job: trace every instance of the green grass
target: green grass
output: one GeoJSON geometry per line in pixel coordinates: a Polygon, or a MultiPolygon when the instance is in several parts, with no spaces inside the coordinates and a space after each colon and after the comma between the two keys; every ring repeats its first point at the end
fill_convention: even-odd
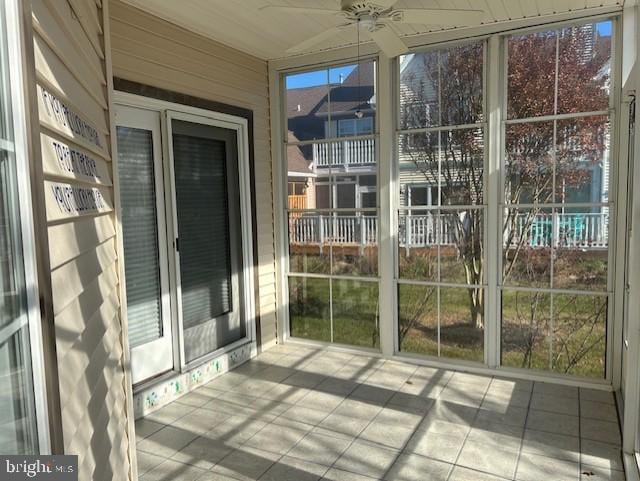
{"type": "MultiPolygon", "coordinates": [[[[606,345],[606,296],[553,294],[554,319],[551,323],[551,294],[517,292],[505,289],[502,294],[502,362],[504,366],[551,371],[585,377],[600,378],[604,376],[606,345]]],[[[289,281],[291,334],[296,337],[331,342],[332,328],[330,318],[330,282],[333,292],[333,342],[357,346],[378,348],[379,344],[378,313],[378,283],[291,277],[289,281]]],[[[437,288],[403,284],[399,288],[400,349],[405,352],[437,356],[439,343],[441,357],[479,362],[484,360],[484,329],[475,327],[471,322],[468,289],[440,287],[440,313],[437,307],[437,288]]],[[[598,251],[559,253],[555,283],[566,288],[599,290],[606,288],[606,253],[598,251]]],[[[513,276],[517,284],[525,286],[549,285],[548,254],[539,249],[532,255],[524,255],[513,276]]],[[[416,279],[433,280],[436,259],[425,251],[424,255],[401,258],[401,274],[416,279]]],[[[291,260],[304,272],[328,273],[329,253],[298,253],[291,260]]],[[[342,267],[348,274],[352,266],[358,266],[354,273],[373,271],[367,260],[376,257],[369,254],[358,259],[341,258],[342,267]]],[[[452,271],[457,279],[460,273],[454,265],[452,271]]]]}
{"type": "Polygon", "coordinates": [[[333,294],[333,342],[358,346],[375,348],[379,347],[378,310],[378,282],[360,282],[356,281],[303,278],[291,277],[289,281],[290,299],[289,309],[292,336],[322,341],[331,342],[331,323],[329,311],[330,281],[333,294]]]}

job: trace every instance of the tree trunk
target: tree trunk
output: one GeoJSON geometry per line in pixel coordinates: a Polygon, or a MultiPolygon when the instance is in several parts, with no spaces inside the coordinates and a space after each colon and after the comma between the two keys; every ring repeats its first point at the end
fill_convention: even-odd
{"type": "MultiPolygon", "coordinates": [[[[468,289],[469,298],[470,322],[475,328],[480,329],[484,328],[484,289],[481,287],[473,287],[468,289]]],[[[475,266],[471,263],[465,263],[465,267],[467,284],[481,284],[482,276],[482,267],[475,266]]]]}
{"type": "Polygon", "coordinates": [[[484,326],[484,292],[483,288],[468,288],[469,296],[469,303],[471,318],[471,324],[476,328],[481,330],[484,326]]]}

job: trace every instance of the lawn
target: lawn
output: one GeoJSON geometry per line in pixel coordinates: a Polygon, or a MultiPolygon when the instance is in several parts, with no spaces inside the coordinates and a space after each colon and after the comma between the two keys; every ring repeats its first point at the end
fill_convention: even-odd
{"type": "MultiPolygon", "coordinates": [[[[604,376],[606,344],[607,295],[550,294],[516,291],[505,287],[502,293],[502,362],[504,366],[552,371],[585,377],[600,378],[604,376]]],[[[289,281],[291,334],[296,337],[373,348],[379,347],[378,298],[377,282],[291,277],[289,281]],[[331,303],[333,307],[333,326],[330,313],[331,303]]],[[[401,284],[398,291],[399,305],[399,338],[401,351],[412,353],[478,362],[484,362],[484,329],[471,323],[469,289],[401,284]]],[[[602,290],[606,288],[606,253],[599,251],[558,252],[555,263],[554,284],[564,288],[602,290]]],[[[548,251],[537,250],[523,257],[513,274],[513,285],[548,286],[550,282],[548,251]]],[[[401,256],[401,274],[415,279],[434,280],[437,262],[431,250],[425,249],[419,255],[401,256]]],[[[291,259],[302,272],[329,273],[329,253],[297,252],[291,259]]],[[[342,273],[376,272],[370,265],[376,256],[368,252],[361,256],[351,254],[334,258],[334,271],[338,265],[342,273]]],[[[450,281],[464,282],[449,255],[440,267],[452,275],[450,281]]]]}

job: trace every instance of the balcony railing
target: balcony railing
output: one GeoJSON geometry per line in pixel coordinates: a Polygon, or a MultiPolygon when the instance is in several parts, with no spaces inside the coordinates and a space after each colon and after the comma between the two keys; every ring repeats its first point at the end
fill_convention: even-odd
{"type": "MultiPolygon", "coordinates": [[[[505,243],[511,238],[511,247],[521,244],[525,246],[535,248],[551,247],[552,241],[555,237],[554,246],[562,248],[601,249],[608,247],[608,213],[582,214],[568,213],[570,214],[558,214],[554,217],[550,214],[538,214],[532,217],[520,215],[513,220],[514,231],[505,233],[505,243]]],[[[378,244],[378,226],[377,217],[363,215],[357,216],[303,214],[298,216],[291,216],[289,220],[289,240],[291,244],[306,245],[326,245],[330,243],[364,247],[378,244]]],[[[429,214],[425,215],[408,215],[402,218],[399,227],[399,245],[405,249],[436,246],[440,237],[439,245],[456,245],[458,233],[443,214],[429,214]]]]}
{"type": "Polygon", "coordinates": [[[374,139],[357,139],[355,140],[347,140],[324,143],[313,144],[313,158],[314,164],[317,168],[341,166],[346,167],[351,167],[375,164],[375,144],[374,139]]]}

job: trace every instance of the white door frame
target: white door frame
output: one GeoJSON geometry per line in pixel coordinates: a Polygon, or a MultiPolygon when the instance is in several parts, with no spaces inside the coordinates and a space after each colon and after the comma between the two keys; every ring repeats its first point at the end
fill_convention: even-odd
{"type": "MultiPolygon", "coordinates": [[[[176,285],[174,296],[176,311],[176,318],[179,329],[179,334],[183,332],[184,324],[182,310],[182,287],[180,267],[180,253],[174,242],[180,238],[177,211],[177,190],[175,180],[175,161],[173,151],[173,139],[172,120],[178,120],[230,130],[236,133],[238,154],[239,161],[242,139],[242,128],[239,124],[188,113],[166,110],[165,117],[167,138],[166,142],[168,155],[166,164],[168,169],[168,182],[171,186],[170,195],[173,210],[171,224],[173,252],[174,278],[176,285]]],[[[232,267],[231,277],[232,285],[232,312],[235,311],[242,316],[242,310],[240,306],[242,295],[239,288],[239,270],[232,267]]],[[[185,366],[200,364],[200,358],[187,363],[184,346],[184,338],[180,334],[179,341],[180,356],[185,366]]],[[[231,256],[238,246],[231,246],[231,256]]],[[[244,342],[245,338],[235,342],[244,342]]],[[[239,170],[239,180],[241,179],[240,168],[239,170]]],[[[205,357],[211,356],[208,353],[205,357]]]]}
{"type": "MultiPolygon", "coordinates": [[[[157,235],[159,260],[161,299],[161,310],[163,334],[160,338],[136,347],[131,347],[131,363],[132,381],[134,385],[174,368],[173,355],[173,346],[171,314],[171,295],[169,278],[168,263],[164,260],[168,258],[167,238],[163,234],[166,230],[165,195],[163,181],[164,176],[161,125],[161,117],[160,112],[121,105],[115,105],[116,126],[120,126],[150,131],[152,133],[155,195],[157,235]]],[[[126,279],[121,279],[121,283],[124,287],[122,301],[126,309],[126,279]]],[[[120,258],[126,263],[125,257],[120,258]]]]}
{"type": "MultiPolygon", "coordinates": [[[[167,123],[168,111],[173,116],[178,115],[182,118],[192,118],[196,122],[237,131],[237,142],[242,248],[242,268],[243,294],[240,300],[243,309],[246,332],[245,337],[189,363],[185,363],[181,318],[175,302],[171,302],[174,346],[174,370],[184,372],[211,359],[250,343],[251,357],[257,353],[256,318],[253,244],[253,218],[251,197],[252,187],[250,177],[249,138],[248,134],[249,128],[247,119],[237,116],[119,91],[114,91],[114,100],[116,104],[156,111],[162,114],[163,157],[164,187],[167,218],[175,219],[175,201],[169,198],[171,176],[167,132],[167,123]]],[[[166,254],[169,267],[169,277],[172,296],[175,300],[179,287],[176,281],[178,268],[175,256],[166,254]]],[[[167,246],[175,247],[172,240],[176,239],[173,222],[167,222],[167,246]]]]}

